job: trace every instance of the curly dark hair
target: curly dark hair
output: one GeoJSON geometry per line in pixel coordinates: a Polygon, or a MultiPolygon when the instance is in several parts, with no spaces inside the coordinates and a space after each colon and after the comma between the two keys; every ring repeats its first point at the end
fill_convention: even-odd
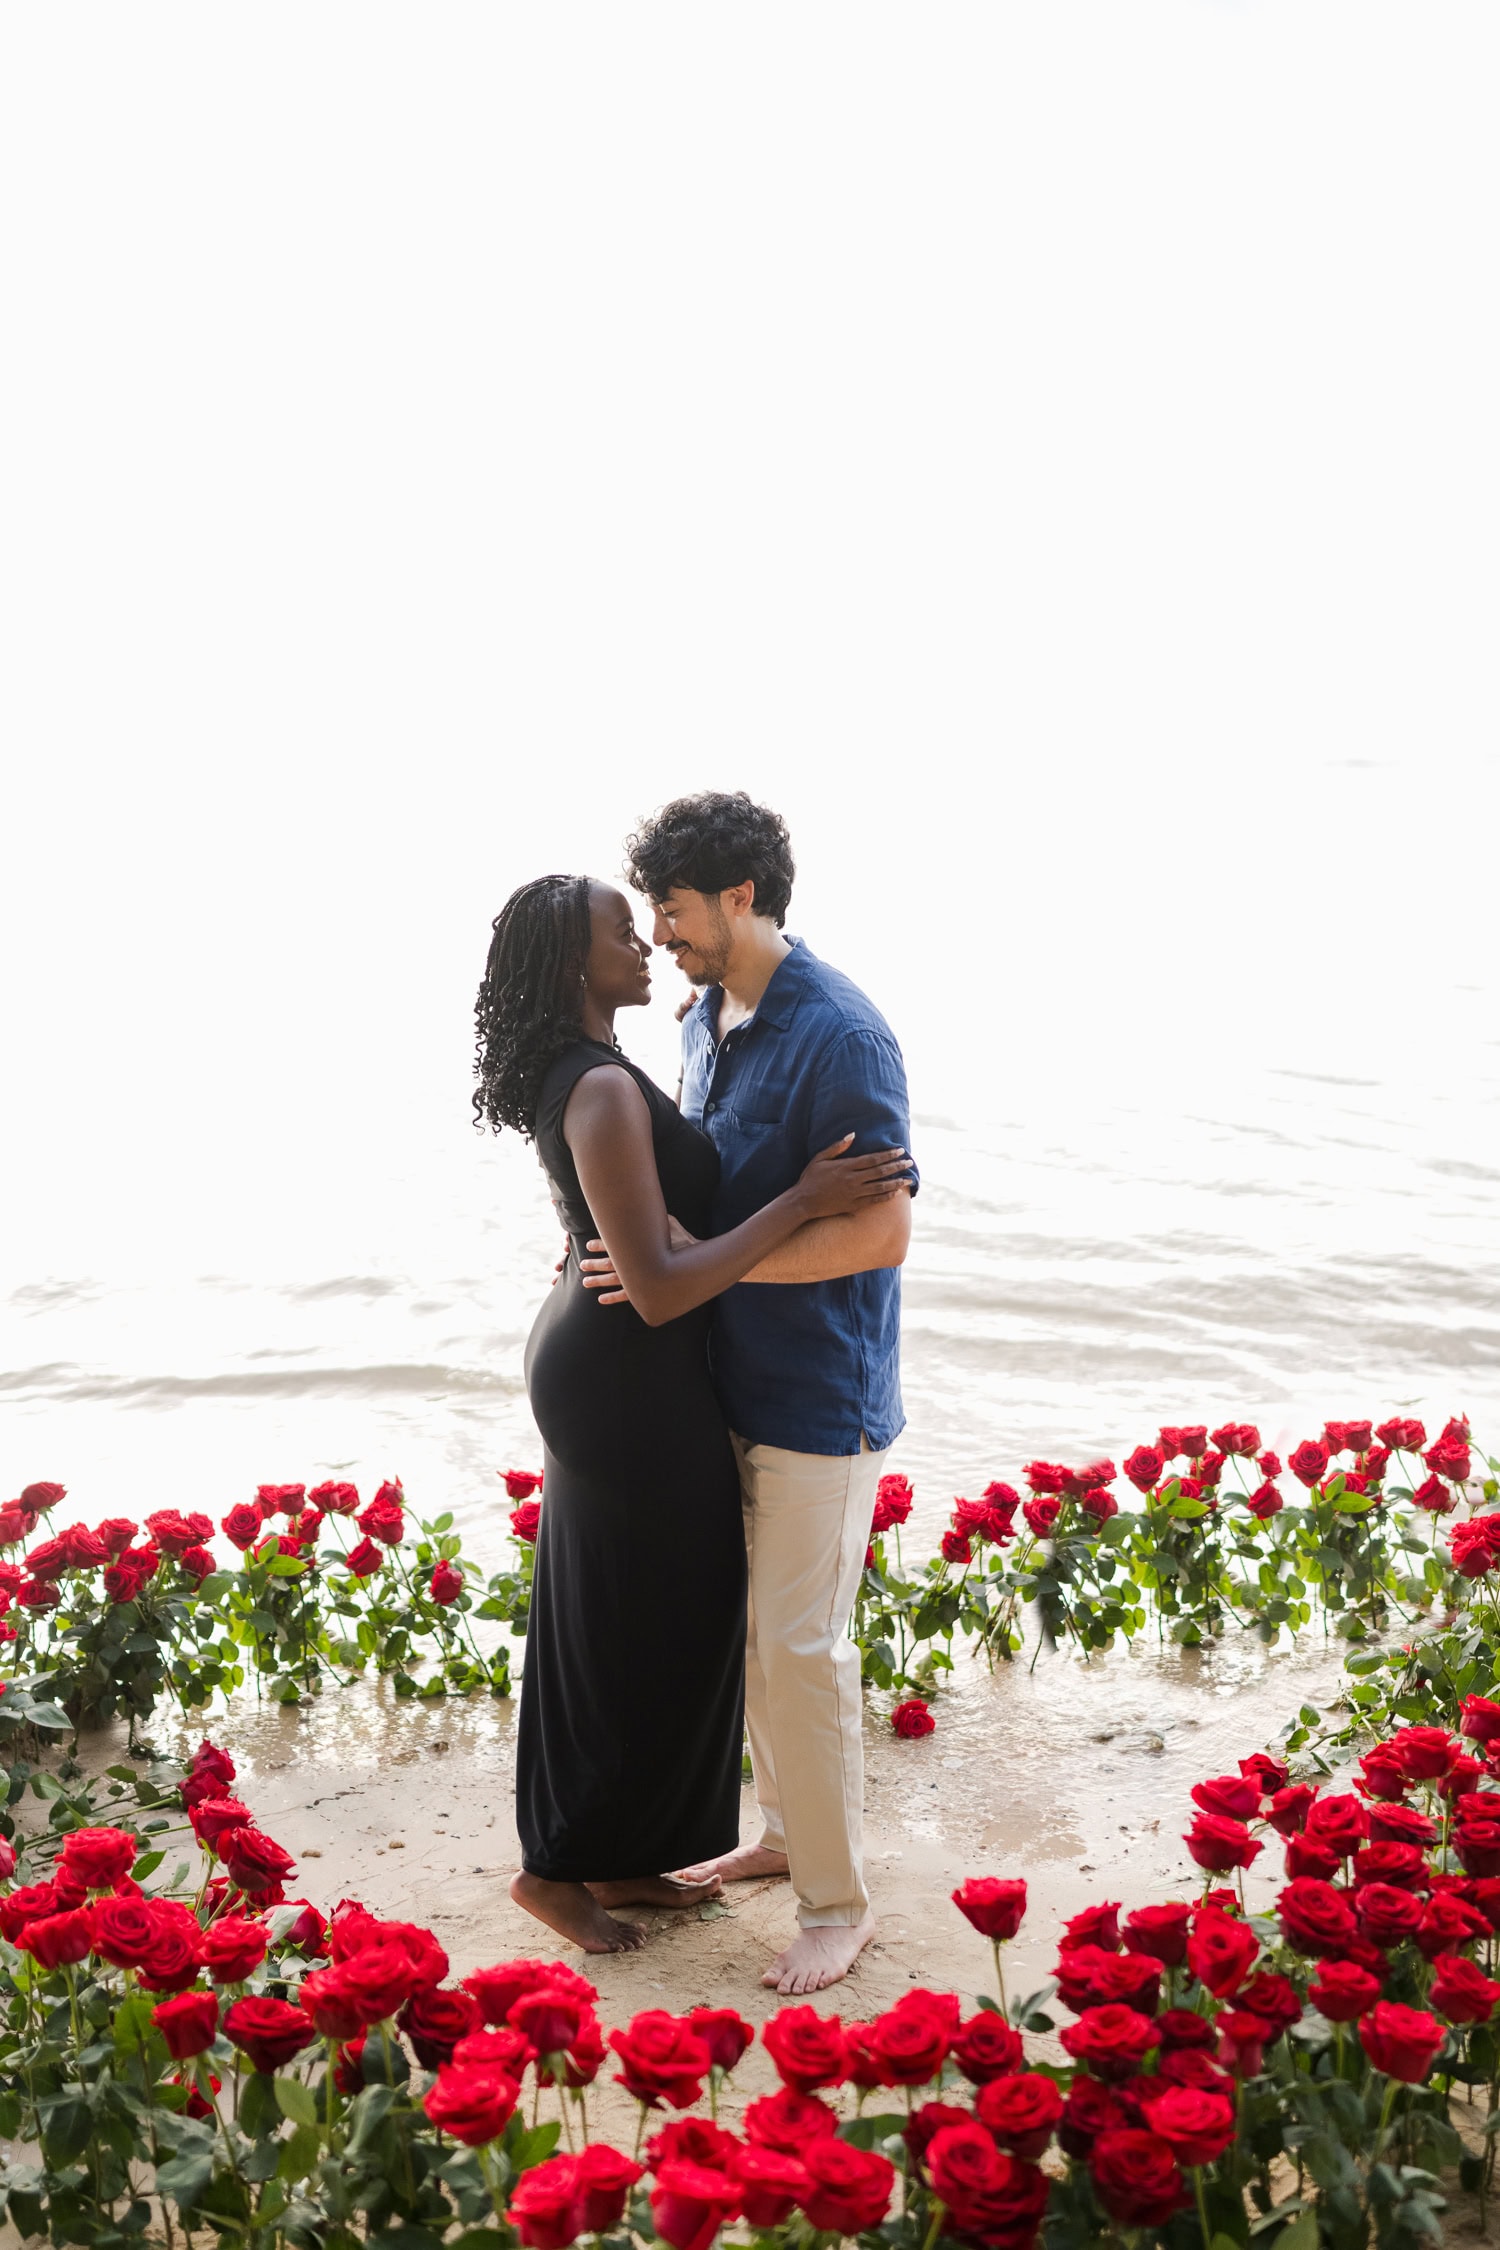
{"type": "Polygon", "coordinates": [[[582,1036],[582,978],[592,936],[588,879],[550,874],[516,889],[493,923],[493,935],[475,1009],[476,1043],[474,1074],[479,1082],[472,1096],[476,1129],[510,1127],[529,1139],[534,1135],[536,1103],[546,1071],[564,1049],[582,1036]]]}
{"type": "Polygon", "coordinates": [[[706,792],[674,800],[643,821],[626,842],[626,875],[633,887],[657,901],[679,886],[714,895],[749,879],[755,883],[755,910],[783,927],[796,871],[787,828],[781,817],[742,792],[706,792]]]}

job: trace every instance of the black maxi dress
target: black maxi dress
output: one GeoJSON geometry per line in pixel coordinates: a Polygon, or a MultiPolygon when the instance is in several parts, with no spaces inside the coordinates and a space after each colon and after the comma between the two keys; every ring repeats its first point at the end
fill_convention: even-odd
{"type": "Polygon", "coordinates": [[[629,1305],[604,1306],[582,1286],[578,1260],[596,1229],[561,1127],[571,1089],[591,1068],[626,1067],[649,1104],[656,1166],[667,1210],[695,1235],[707,1235],[719,1161],[711,1141],[684,1118],[670,1098],[613,1047],[581,1040],[551,1065],[537,1102],[536,1145],[570,1241],[565,1268],[533,1323],[524,1361],[528,1395],[544,1444],[544,1485],[518,1726],[517,1819],[526,1871],[558,1881],[619,1879],[668,1871],[733,1848],[738,1840],[743,1732],[746,1565],[737,1467],[708,1371],[708,1305],[653,1329],[629,1305]]]}

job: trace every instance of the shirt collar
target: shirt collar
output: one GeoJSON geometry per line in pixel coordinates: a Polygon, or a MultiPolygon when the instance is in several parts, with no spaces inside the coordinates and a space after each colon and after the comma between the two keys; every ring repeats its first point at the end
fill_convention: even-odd
{"type": "MultiPolygon", "coordinates": [[[[783,1029],[790,1021],[801,1001],[810,980],[814,959],[804,941],[794,937],[789,940],[790,950],[777,965],[751,1020],[766,1022],[783,1029]]],[[[716,984],[703,993],[695,1009],[710,1036],[714,1037],[723,990],[716,984]]]]}

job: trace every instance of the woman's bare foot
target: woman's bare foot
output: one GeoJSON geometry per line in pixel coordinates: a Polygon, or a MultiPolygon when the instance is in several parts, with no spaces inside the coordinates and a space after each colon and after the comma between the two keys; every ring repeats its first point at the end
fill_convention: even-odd
{"type": "Polygon", "coordinates": [[[669,1910],[684,1910],[708,1901],[719,1894],[723,1886],[717,1875],[698,1882],[689,1882],[665,1875],[587,1883],[586,1888],[603,1907],[643,1906],[669,1910]]]}
{"type": "Polygon", "coordinates": [[[600,1954],[637,1949],[645,1943],[645,1932],[632,1924],[616,1921],[583,1883],[553,1882],[522,1871],[512,1877],[509,1888],[512,1899],[553,1930],[589,1953],[600,1954]]]}
{"type": "Polygon", "coordinates": [[[677,1871],[679,1880],[688,1883],[698,1883],[716,1876],[724,1883],[760,1878],[783,1877],[788,1874],[788,1858],[784,1852],[757,1843],[739,1846],[735,1850],[699,1864],[677,1871]]]}
{"type": "Polygon", "coordinates": [[[815,1992],[846,1977],[864,1946],[874,1937],[876,1926],[873,1915],[868,1913],[857,1926],[827,1925],[803,1929],[791,1946],[778,1956],[760,1981],[787,1996],[815,1992]]]}

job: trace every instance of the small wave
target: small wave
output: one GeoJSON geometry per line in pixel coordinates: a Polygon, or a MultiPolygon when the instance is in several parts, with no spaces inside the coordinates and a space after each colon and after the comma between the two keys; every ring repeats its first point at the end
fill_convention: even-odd
{"type": "Polygon", "coordinates": [[[523,1387],[518,1374],[452,1366],[400,1363],[382,1366],[250,1371],[219,1370],[200,1377],[157,1375],[113,1378],[72,1366],[60,1365],[0,1374],[0,1389],[41,1394],[63,1402],[108,1402],[122,1404],[171,1404],[211,1398],[286,1398],[388,1395],[433,1398],[454,1395],[517,1395],[523,1387]]]}

